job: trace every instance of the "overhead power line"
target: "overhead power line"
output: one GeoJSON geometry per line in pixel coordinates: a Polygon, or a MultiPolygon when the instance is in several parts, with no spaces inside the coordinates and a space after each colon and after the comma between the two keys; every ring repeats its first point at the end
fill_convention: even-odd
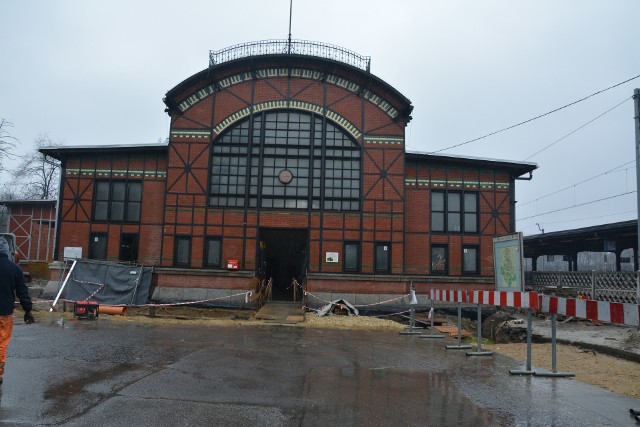
{"type": "Polygon", "coordinates": [[[572,188],[590,181],[602,176],[606,175],[623,167],[632,163],[635,163],[635,160],[633,160],[606,171],[597,175],[587,178],[582,181],[552,192],[527,202],[520,203],[516,206],[521,207],[537,201],[544,198],[551,196],[566,190],[572,188]]]}
{"type": "Polygon", "coordinates": [[[603,201],[612,199],[637,192],[637,190],[627,192],[595,200],[574,205],[558,209],[553,210],[538,214],[525,217],[519,219],[523,220],[541,216],[566,210],[587,205],[603,201]]]}
{"type": "Polygon", "coordinates": [[[544,151],[578,131],[593,122],[620,106],[634,97],[630,96],[621,102],[589,121],[585,123],[576,129],[557,140],[543,148],[535,153],[524,159],[524,161],[528,160],[544,151]]]}
{"type": "Polygon", "coordinates": [[[629,82],[640,77],[640,74],[624,81],[598,91],[580,99],[545,113],[513,125],[490,133],[464,142],[431,152],[428,154],[433,154],[445,151],[477,141],[517,127],[554,113],[586,100],[592,97],[629,82]]]}
{"type": "MultiPolygon", "coordinates": [[[[604,218],[608,218],[616,216],[623,215],[636,212],[636,210],[629,210],[627,211],[614,213],[610,214],[594,216],[583,218],[576,218],[568,220],[558,221],[544,221],[544,225],[555,224],[560,224],[562,223],[582,221],[594,219],[604,218]]],[[[533,228],[534,226],[533,224],[527,228],[533,228]]],[[[517,221],[521,221],[521,219],[517,219],[517,221]]]]}

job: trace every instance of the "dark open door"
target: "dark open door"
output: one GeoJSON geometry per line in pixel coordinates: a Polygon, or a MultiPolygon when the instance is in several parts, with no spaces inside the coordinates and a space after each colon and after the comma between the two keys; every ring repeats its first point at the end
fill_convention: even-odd
{"type": "MultiPolygon", "coordinates": [[[[262,261],[262,265],[267,279],[272,278],[273,282],[272,294],[274,300],[285,301],[293,301],[293,289],[291,285],[294,277],[300,284],[308,266],[308,229],[279,229],[261,228],[260,233],[260,245],[258,259],[262,261]]],[[[300,295],[300,288],[297,293],[300,295]]]]}
{"type": "Polygon", "coordinates": [[[127,262],[133,262],[137,261],[138,257],[138,243],[139,239],[138,234],[125,233],[121,235],[119,256],[119,260],[127,262]]]}
{"type": "Polygon", "coordinates": [[[88,255],[89,259],[104,260],[107,258],[107,233],[100,232],[100,233],[90,233],[89,251],[88,255]]]}

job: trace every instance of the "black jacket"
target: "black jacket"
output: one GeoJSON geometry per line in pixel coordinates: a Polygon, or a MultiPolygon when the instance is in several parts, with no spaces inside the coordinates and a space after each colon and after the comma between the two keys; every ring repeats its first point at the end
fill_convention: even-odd
{"type": "Polygon", "coordinates": [[[0,252],[0,315],[9,315],[13,314],[15,300],[17,296],[24,310],[29,312],[32,308],[32,302],[30,297],[28,288],[24,281],[24,276],[20,267],[10,260],[6,254],[0,252]]]}

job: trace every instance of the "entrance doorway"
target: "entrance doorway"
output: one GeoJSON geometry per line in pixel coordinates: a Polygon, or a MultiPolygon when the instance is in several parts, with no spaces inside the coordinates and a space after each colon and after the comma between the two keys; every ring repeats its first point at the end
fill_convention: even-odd
{"type": "Polygon", "coordinates": [[[119,256],[119,260],[127,262],[133,262],[137,261],[138,253],[138,234],[129,234],[123,233],[121,236],[119,256]]]}
{"type": "MultiPolygon", "coordinates": [[[[308,265],[308,240],[309,234],[307,229],[286,229],[260,228],[260,242],[257,259],[261,270],[267,279],[273,278],[272,292],[273,300],[282,301],[293,301],[293,290],[291,286],[293,278],[301,282],[308,265]]],[[[301,295],[299,288],[298,291],[297,295],[301,295]]]]}
{"type": "Polygon", "coordinates": [[[97,232],[90,234],[89,250],[88,259],[103,260],[107,259],[107,233],[97,232]]]}

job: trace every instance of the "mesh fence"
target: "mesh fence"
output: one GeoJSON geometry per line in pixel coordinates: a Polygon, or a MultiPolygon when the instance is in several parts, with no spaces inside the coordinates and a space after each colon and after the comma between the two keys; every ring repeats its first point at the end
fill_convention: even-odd
{"type": "Polygon", "coordinates": [[[139,265],[131,265],[100,261],[82,259],[77,261],[61,296],[65,299],[74,301],[91,300],[107,305],[142,305],[148,303],[153,268],[139,265]]]}

